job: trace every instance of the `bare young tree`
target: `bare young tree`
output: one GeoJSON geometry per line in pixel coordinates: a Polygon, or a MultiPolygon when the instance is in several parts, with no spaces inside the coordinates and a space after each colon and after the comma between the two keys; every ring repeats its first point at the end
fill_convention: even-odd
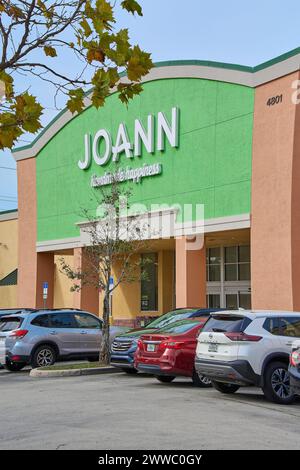
{"type": "Polygon", "coordinates": [[[0,102],[0,149],[12,147],[20,136],[25,132],[34,133],[41,128],[40,118],[43,108],[36,98],[28,89],[14,89],[21,87],[20,81],[15,80],[17,76],[28,78],[38,78],[48,83],[55,99],[61,93],[67,95],[67,106],[72,113],[81,112],[84,107],[84,101],[87,90],[91,88],[91,104],[97,107],[102,106],[112,89],[116,89],[122,102],[126,103],[142,91],[141,80],[153,65],[149,54],[141,50],[138,45],[131,46],[128,29],[116,29],[115,9],[120,8],[142,17],[142,8],[136,0],[119,0],[112,4],[107,0],[0,0],[0,36],[2,47],[0,54],[0,80],[4,85],[5,99],[0,102]],[[70,72],[65,65],[66,60],[73,65],[70,72]],[[120,81],[122,74],[127,75],[127,80],[120,81]]]}
{"type": "Polygon", "coordinates": [[[149,249],[149,223],[140,215],[128,214],[131,191],[122,188],[122,184],[113,176],[111,186],[99,188],[99,193],[96,197],[98,207],[96,216],[91,216],[90,211],[85,208],[81,211],[81,218],[85,221],[81,224],[86,240],[86,244],[84,248],[86,261],[83,268],[79,269],[67,263],[64,258],[60,258],[61,271],[73,282],[71,290],[77,291],[86,286],[95,287],[103,296],[103,316],[102,339],[99,360],[102,364],[109,364],[110,358],[110,324],[109,320],[110,314],[110,297],[115,289],[122,283],[130,283],[142,279],[146,279],[145,266],[149,261],[146,257],[141,258],[138,254],[149,249]],[[110,285],[110,279],[114,273],[114,285],[110,285]]]}

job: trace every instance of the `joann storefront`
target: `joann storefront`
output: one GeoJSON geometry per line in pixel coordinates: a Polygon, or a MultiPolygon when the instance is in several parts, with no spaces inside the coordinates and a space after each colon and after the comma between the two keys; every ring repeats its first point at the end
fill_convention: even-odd
{"type": "Polygon", "coordinates": [[[299,74],[299,50],[255,68],[193,61],[158,64],[146,78],[143,93],[126,107],[120,103],[116,94],[112,93],[103,109],[95,110],[87,100],[85,112],[75,117],[63,110],[30,146],[18,149],[14,153],[18,166],[19,211],[18,216],[18,305],[26,307],[43,306],[43,283],[48,282],[47,306],[84,308],[101,315],[99,293],[87,287],[76,293],[70,292],[70,283],[60,271],[59,259],[63,256],[68,263],[81,268],[84,263],[84,241],[79,214],[83,206],[96,213],[96,199],[90,196],[102,187],[108,187],[116,176],[121,184],[130,184],[132,188],[131,204],[143,204],[149,213],[159,210],[172,215],[176,225],[178,214],[174,208],[202,206],[202,211],[192,210],[181,223],[199,228],[203,233],[203,244],[196,249],[188,249],[185,237],[171,236],[156,240],[147,251],[136,256],[150,258],[147,280],[122,285],[113,293],[112,310],[113,322],[132,325],[137,317],[154,316],[176,307],[203,306],[236,308],[240,307],[300,309],[298,292],[300,251],[299,238],[300,219],[297,199],[300,185],[296,183],[300,168],[296,158],[299,152],[297,127],[299,110],[292,97],[299,74]]]}

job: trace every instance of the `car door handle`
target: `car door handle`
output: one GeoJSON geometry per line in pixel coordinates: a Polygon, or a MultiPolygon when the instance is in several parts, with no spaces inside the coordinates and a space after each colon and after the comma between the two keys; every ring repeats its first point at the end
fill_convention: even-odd
{"type": "Polygon", "coordinates": [[[81,331],[80,334],[87,334],[87,332],[85,331],[81,331]]]}
{"type": "Polygon", "coordinates": [[[286,345],[288,346],[290,346],[294,343],[292,342],[287,342],[286,345]]]}
{"type": "Polygon", "coordinates": [[[52,335],[56,335],[58,333],[55,331],[51,331],[50,334],[52,335]]]}

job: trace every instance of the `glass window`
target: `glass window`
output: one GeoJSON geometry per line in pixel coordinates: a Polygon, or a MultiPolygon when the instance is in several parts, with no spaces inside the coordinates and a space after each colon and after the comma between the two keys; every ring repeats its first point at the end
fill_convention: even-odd
{"type": "Polygon", "coordinates": [[[240,316],[236,315],[212,315],[208,320],[204,326],[201,332],[243,332],[252,321],[247,317],[240,316]]]}
{"type": "Polygon", "coordinates": [[[50,327],[49,322],[49,316],[47,315],[40,315],[36,317],[30,323],[35,326],[43,327],[47,328],[50,327]]]}
{"type": "Polygon", "coordinates": [[[250,267],[250,263],[240,263],[238,266],[238,277],[240,281],[247,281],[251,279],[250,267]]]}
{"type": "Polygon", "coordinates": [[[241,246],[225,247],[225,281],[248,281],[251,279],[250,264],[250,246],[241,246]]]}
{"type": "Polygon", "coordinates": [[[15,317],[17,318],[4,319],[6,318],[1,319],[0,322],[0,331],[5,332],[12,331],[12,330],[20,328],[21,325],[24,319],[20,318],[15,317]]]}
{"type": "Polygon", "coordinates": [[[208,304],[208,308],[220,308],[220,295],[218,294],[210,294],[207,296],[208,304]]]}
{"type": "Polygon", "coordinates": [[[90,329],[99,329],[103,326],[100,320],[96,318],[91,315],[84,313],[74,313],[74,316],[79,328],[90,329]]]}
{"type": "Polygon", "coordinates": [[[279,318],[277,317],[271,317],[266,319],[263,325],[263,328],[269,332],[274,335],[278,335],[280,334],[279,327],[279,318]]]}
{"type": "Polygon", "coordinates": [[[251,294],[245,293],[239,293],[239,307],[245,309],[251,309],[251,294]]]}
{"type": "Polygon", "coordinates": [[[218,247],[214,248],[211,248],[207,249],[207,281],[217,282],[220,281],[221,277],[221,249],[218,247]]]}
{"type": "Polygon", "coordinates": [[[300,337],[300,317],[297,316],[293,317],[288,316],[290,317],[282,317],[280,320],[280,335],[284,336],[293,337],[300,337]]]}
{"type": "Polygon", "coordinates": [[[237,281],[238,279],[238,265],[236,264],[225,264],[225,280],[228,281],[237,281]]]}
{"type": "Polygon", "coordinates": [[[234,310],[238,308],[237,295],[238,294],[227,294],[226,297],[226,308],[229,309],[234,310]]]}
{"type": "Polygon", "coordinates": [[[55,328],[77,328],[77,325],[74,319],[74,314],[72,313],[60,313],[54,314],[54,313],[49,315],[50,317],[50,327],[55,328]]]}
{"type": "Polygon", "coordinates": [[[226,247],[225,250],[225,263],[237,263],[238,261],[238,254],[236,245],[231,247],[226,247]]]}
{"type": "Polygon", "coordinates": [[[250,263],[250,246],[239,246],[239,262],[245,262],[250,263]]]}
{"type": "Polygon", "coordinates": [[[150,254],[142,254],[142,262],[144,277],[145,277],[141,282],[141,311],[158,311],[158,257],[156,253],[152,253],[150,254]]]}

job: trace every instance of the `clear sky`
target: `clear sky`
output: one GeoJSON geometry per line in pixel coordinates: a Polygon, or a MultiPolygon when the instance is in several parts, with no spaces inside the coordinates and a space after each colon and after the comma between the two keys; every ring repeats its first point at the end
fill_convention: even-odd
{"type": "MultiPolygon", "coordinates": [[[[212,0],[208,2],[203,0],[140,0],[144,11],[144,18],[134,18],[124,12],[118,12],[118,27],[129,27],[132,43],[138,43],[143,48],[151,53],[154,61],[185,59],[202,59],[254,66],[288,51],[300,46],[300,33],[299,0],[242,0],[212,0]]],[[[15,164],[10,152],[0,152],[0,211],[17,207],[16,171],[10,170],[2,167],[15,168],[15,164]]],[[[53,105],[53,100],[46,85],[35,82],[34,87],[34,92],[39,98],[45,108],[43,119],[43,126],[57,113],[53,105]]],[[[68,61],[68,69],[77,65],[68,61]]],[[[26,141],[19,143],[24,145],[31,138],[26,136],[26,141]]]]}

